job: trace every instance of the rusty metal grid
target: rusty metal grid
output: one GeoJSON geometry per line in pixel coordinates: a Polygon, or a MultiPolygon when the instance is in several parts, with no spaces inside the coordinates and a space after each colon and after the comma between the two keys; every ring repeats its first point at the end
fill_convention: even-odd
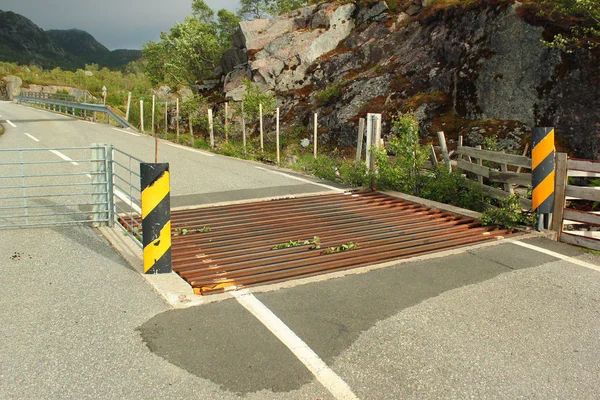
{"type": "Polygon", "coordinates": [[[473,219],[437,210],[382,194],[364,193],[326,195],[206,208],[171,212],[173,269],[192,286],[197,294],[209,294],[312,276],[416,256],[502,238],[513,234],[509,231],[481,226],[473,219]],[[274,250],[274,246],[293,240],[303,242],[316,236],[320,238],[320,249],[311,244],[274,250]],[[350,251],[327,253],[328,247],[338,247],[349,242],[357,243],[359,247],[350,251]]]}

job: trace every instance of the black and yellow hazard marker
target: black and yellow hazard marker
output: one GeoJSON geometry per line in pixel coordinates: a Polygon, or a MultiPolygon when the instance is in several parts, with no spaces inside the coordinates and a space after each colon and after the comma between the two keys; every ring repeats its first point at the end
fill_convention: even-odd
{"type": "Polygon", "coordinates": [[[555,185],[555,170],[554,161],[555,157],[554,128],[533,128],[532,133],[532,210],[537,210],[538,214],[548,214],[553,212],[554,195],[555,185]]]}
{"type": "Polygon", "coordinates": [[[140,163],[142,214],[142,233],[143,253],[144,273],[168,273],[172,272],[170,204],[170,176],[168,163],[140,163]]]}

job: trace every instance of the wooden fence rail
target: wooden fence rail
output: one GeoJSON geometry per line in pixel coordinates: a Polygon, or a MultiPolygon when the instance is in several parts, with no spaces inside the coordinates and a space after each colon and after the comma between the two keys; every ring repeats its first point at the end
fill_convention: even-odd
{"type": "MultiPolygon", "coordinates": [[[[464,146],[458,146],[455,153],[459,156],[457,163],[458,168],[464,171],[472,173],[478,176],[478,180],[476,183],[481,189],[485,195],[501,200],[510,196],[514,192],[513,185],[519,185],[526,186],[531,185],[532,180],[531,173],[527,172],[511,172],[509,166],[514,166],[516,171],[523,169],[531,169],[532,164],[532,160],[525,156],[515,155],[464,146]],[[504,189],[500,189],[495,187],[484,184],[483,177],[490,182],[502,183],[504,189]],[[499,166],[497,168],[483,165],[483,161],[487,161],[499,166]]],[[[530,210],[532,206],[531,200],[524,198],[519,199],[522,208],[526,210],[530,210]]]]}
{"type": "Polygon", "coordinates": [[[568,177],[600,178],[600,161],[573,159],[567,159],[567,155],[563,153],[556,153],[556,178],[554,220],[554,225],[560,241],[600,251],[600,231],[586,230],[564,230],[565,226],[600,226],[600,211],[581,210],[576,207],[582,201],[600,202],[600,186],[593,187],[572,185],[568,183],[568,177]]]}

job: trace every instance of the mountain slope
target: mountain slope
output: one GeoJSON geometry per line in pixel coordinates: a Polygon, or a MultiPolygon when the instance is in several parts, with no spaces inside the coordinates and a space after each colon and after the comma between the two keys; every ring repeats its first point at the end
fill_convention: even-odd
{"type": "Polygon", "coordinates": [[[71,57],[59,46],[55,44],[45,32],[30,20],[16,13],[0,11],[0,61],[12,61],[22,63],[34,63],[45,67],[58,66],[62,67],[69,63],[71,57]]]}
{"type": "Polygon", "coordinates": [[[73,70],[79,68],[84,68],[85,64],[95,63],[102,67],[119,68],[142,57],[142,53],[138,50],[120,50],[110,51],[87,32],[77,29],[44,31],[29,19],[13,12],[5,12],[0,9],[0,61],[15,62],[21,64],[35,64],[48,69],[56,67],[73,70]]]}

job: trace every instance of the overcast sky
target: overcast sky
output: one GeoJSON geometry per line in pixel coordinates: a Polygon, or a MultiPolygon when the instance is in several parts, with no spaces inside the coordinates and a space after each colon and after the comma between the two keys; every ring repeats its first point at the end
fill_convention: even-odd
{"type": "MultiPolygon", "coordinates": [[[[44,30],[53,29],[70,29],[75,28],[87,31],[91,34],[101,43],[111,50],[118,49],[141,49],[142,43],[152,40],[158,40],[161,31],[167,31],[176,21],[183,22],[185,16],[191,13],[191,0],[0,0],[0,11],[12,11],[28,18],[44,30]]],[[[208,5],[216,11],[222,8],[234,11],[238,8],[239,0],[205,0],[208,5]]]]}

